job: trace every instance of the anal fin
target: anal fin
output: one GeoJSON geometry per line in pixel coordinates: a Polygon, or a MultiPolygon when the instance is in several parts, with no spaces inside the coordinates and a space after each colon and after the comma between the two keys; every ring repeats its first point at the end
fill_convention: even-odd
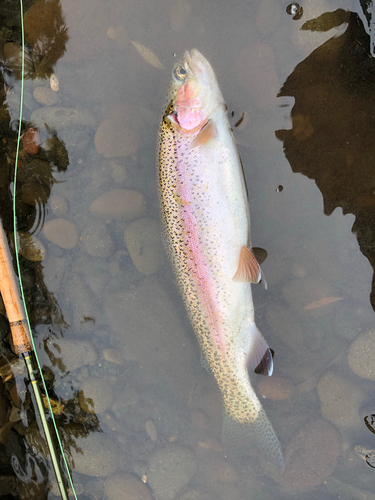
{"type": "Polygon", "coordinates": [[[273,372],[273,351],[269,347],[267,342],[261,333],[258,329],[253,323],[250,335],[251,335],[251,345],[247,360],[247,366],[249,370],[262,375],[271,376],[273,372]]]}

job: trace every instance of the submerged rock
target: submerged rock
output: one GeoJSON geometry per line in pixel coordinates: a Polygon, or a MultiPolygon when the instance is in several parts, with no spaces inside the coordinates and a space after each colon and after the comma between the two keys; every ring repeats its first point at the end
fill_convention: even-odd
{"type": "Polygon", "coordinates": [[[81,385],[79,396],[79,404],[84,411],[88,413],[102,413],[112,405],[113,399],[113,393],[111,385],[104,379],[97,377],[87,377],[81,385]]]}
{"type": "Polygon", "coordinates": [[[68,210],[69,207],[68,202],[64,196],[57,194],[52,194],[50,197],[49,202],[52,213],[57,217],[61,217],[67,214],[68,210]]]}
{"type": "Polygon", "coordinates": [[[356,427],[360,428],[361,424],[361,420],[359,414],[359,408],[364,398],[364,394],[359,387],[348,380],[332,372],[326,372],[320,379],[318,383],[317,389],[320,400],[322,416],[334,424],[339,428],[344,430],[351,427],[356,427]]]}
{"type": "Polygon", "coordinates": [[[117,471],[120,463],[124,458],[121,454],[116,442],[113,441],[110,437],[103,434],[95,433],[90,433],[85,437],[78,437],[74,438],[75,446],[70,446],[71,458],[67,460],[76,472],[90,476],[105,477],[110,475],[117,471]]]}
{"type": "Polygon", "coordinates": [[[262,397],[267,398],[273,400],[279,400],[288,399],[294,394],[295,390],[295,384],[289,379],[281,377],[274,376],[272,377],[267,377],[261,378],[258,384],[258,389],[259,393],[262,397]]]}
{"type": "Polygon", "coordinates": [[[46,125],[52,130],[59,131],[65,128],[75,126],[82,127],[80,126],[94,127],[96,121],[94,116],[88,111],[74,108],[45,106],[38,108],[32,112],[30,121],[40,130],[44,130],[46,125]]]}
{"type": "Polygon", "coordinates": [[[67,219],[60,218],[56,218],[46,222],[43,228],[43,233],[46,239],[52,243],[64,249],[72,249],[77,245],[78,241],[78,233],[74,223],[67,219]]]}
{"type": "Polygon", "coordinates": [[[139,119],[135,110],[131,107],[125,104],[121,104],[112,108],[107,117],[101,123],[95,135],[95,147],[97,152],[103,155],[107,158],[112,158],[126,156],[136,154],[138,147],[139,135],[138,131],[139,123],[139,119]]]}
{"type": "Polygon", "coordinates": [[[105,192],[93,201],[90,207],[91,213],[101,218],[109,220],[113,219],[122,221],[131,220],[142,216],[146,210],[146,202],[144,196],[137,191],[118,188],[105,192]]]}
{"type": "Polygon", "coordinates": [[[33,96],[36,101],[43,105],[48,106],[52,106],[58,102],[59,98],[57,93],[55,92],[50,88],[43,86],[38,86],[34,89],[33,94],[33,96]]]}
{"type": "Polygon", "coordinates": [[[160,235],[161,231],[158,223],[156,220],[148,218],[142,218],[131,223],[126,229],[124,235],[125,243],[134,264],[138,271],[147,276],[157,272],[162,262],[162,247],[160,235]]]}
{"type": "Polygon", "coordinates": [[[193,360],[198,358],[193,350],[191,340],[186,334],[183,328],[175,306],[165,291],[154,278],[145,278],[138,286],[109,295],[105,302],[105,310],[107,318],[115,334],[115,342],[119,351],[126,360],[129,350],[142,367],[142,373],[154,383],[168,384],[178,390],[181,397],[188,397],[194,382],[194,373],[191,367],[193,360]]]}
{"type": "Polygon", "coordinates": [[[360,335],[354,340],[349,349],[348,354],[348,361],[350,369],[357,375],[363,378],[371,380],[375,380],[375,331],[371,331],[360,335]]]}
{"type": "Polygon", "coordinates": [[[40,361],[48,366],[52,365],[54,366],[58,366],[60,370],[67,371],[73,371],[85,365],[93,363],[97,360],[97,354],[91,341],[87,341],[68,339],[56,339],[48,338],[40,347],[39,354],[40,361]]]}
{"type": "Polygon", "coordinates": [[[108,499],[109,500],[152,500],[153,496],[149,488],[138,478],[128,473],[121,474],[116,474],[107,478],[105,482],[105,493],[108,499]]]}
{"type": "Polygon", "coordinates": [[[65,292],[72,305],[74,316],[74,326],[77,331],[86,332],[91,331],[95,326],[100,316],[101,312],[97,300],[80,275],[75,273],[65,277],[65,292]]]}
{"type": "Polygon", "coordinates": [[[193,451],[189,447],[175,446],[168,446],[157,451],[148,458],[148,472],[147,477],[152,490],[158,500],[171,500],[175,499],[178,493],[186,486],[197,471],[197,465],[193,451]]]}
{"type": "Polygon", "coordinates": [[[333,426],[327,421],[320,418],[305,425],[293,436],[286,449],[285,454],[285,470],[283,478],[286,485],[294,488],[301,489],[313,487],[322,483],[326,477],[332,474],[341,451],[341,443],[337,432],[333,426]]]}
{"type": "Polygon", "coordinates": [[[106,227],[105,223],[97,220],[89,220],[86,224],[82,234],[81,239],[85,248],[89,255],[96,257],[108,257],[113,254],[115,249],[115,245],[106,227]]]}
{"type": "Polygon", "coordinates": [[[32,235],[23,231],[17,233],[17,241],[19,253],[27,259],[31,261],[38,262],[43,260],[46,256],[46,250],[42,242],[33,233],[32,235]]]}

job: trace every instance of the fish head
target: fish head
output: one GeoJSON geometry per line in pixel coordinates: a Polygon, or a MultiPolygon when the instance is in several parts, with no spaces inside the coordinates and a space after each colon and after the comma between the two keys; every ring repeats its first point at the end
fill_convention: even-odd
{"type": "Polygon", "coordinates": [[[207,122],[210,116],[218,106],[224,104],[223,98],[213,70],[210,64],[202,54],[194,48],[193,50],[185,52],[184,56],[175,66],[173,71],[171,88],[173,107],[173,111],[168,117],[178,130],[183,133],[193,133],[199,131],[207,122]]]}

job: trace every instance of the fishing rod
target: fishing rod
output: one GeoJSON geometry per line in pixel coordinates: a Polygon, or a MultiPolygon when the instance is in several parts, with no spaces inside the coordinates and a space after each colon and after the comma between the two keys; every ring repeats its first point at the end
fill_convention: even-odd
{"type": "Polygon", "coordinates": [[[0,290],[3,300],[9,321],[15,354],[24,358],[35,399],[38,411],[47,443],[61,496],[63,500],[68,500],[68,493],[64,481],[57,453],[45,413],[44,404],[34,371],[33,362],[33,350],[30,331],[23,302],[20,295],[19,290],[13,268],[12,261],[6,236],[3,227],[1,220],[0,223],[0,290]]]}
{"type": "Polygon", "coordinates": [[[25,59],[25,44],[23,14],[23,1],[20,0],[20,18],[22,45],[21,74],[21,84],[20,107],[17,145],[13,189],[13,222],[14,244],[19,283],[18,287],[8,243],[1,220],[0,221],[0,289],[10,325],[15,354],[24,358],[35,399],[37,409],[43,429],[62,500],[69,500],[68,490],[65,483],[59,458],[54,442],[54,438],[57,442],[69,481],[73,496],[77,500],[76,494],[54,417],[46,385],[36,351],[27,310],[23,288],[18,254],[17,239],[16,198],[17,171],[20,145],[23,107],[25,59]],[[34,362],[40,375],[48,404],[49,412],[54,431],[54,436],[47,420],[45,408],[34,369],[34,362]]]}

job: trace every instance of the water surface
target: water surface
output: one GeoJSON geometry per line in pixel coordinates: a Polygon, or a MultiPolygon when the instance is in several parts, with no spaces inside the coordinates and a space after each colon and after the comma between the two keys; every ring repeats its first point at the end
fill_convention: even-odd
{"type": "MultiPolygon", "coordinates": [[[[374,89],[375,71],[363,2],[307,1],[298,5],[274,0],[227,2],[176,0],[44,0],[24,2],[26,47],[22,134],[32,127],[38,131],[41,149],[21,148],[16,194],[17,224],[23,243],[21,271],[37,347],[78,498],[118,498],[134,479],[140,498],[148,498],[152,490],[158,499],[300,499],[373,498],[375,439],[371,415],[375,414],[373,387],[375,368],[373,265],[375,260],[374,89]],[[212,376],[201,368],[199,350],[160,243],[155,162],[158,123],[173,66],[184,51],[196,47],[213,65],[225,99],[244,167],[249,194],[253,245],[267,249],[268,258],[262,266],[270,289],[253,288],[257,324],[275,352],[275,389],[260,386],[259,393],[284,449],[287,463],[284,477],[264,462],[255,447],[244,460],[232,463],[221,450],[221,400],[212,376]],[[160,458],[181,463],[181,470],[167,467],[165,475],[154,466],[160,458]],[[117,197],[123,198],[126,189],[126,207],[118,213],[117,197]],[[30,251],[30,233],[43,252],[30,251]]],[[[0,419],[1,489],[4,498],[55,498],[58,493],[48,455],[38,429],[23,362],[11,355],[6,318],[0,315],[2,398],[0,419]]],[[[18,1],[5,1],[0,7],[1,102],[1,217],[9,236],[12,230],[12,192],[20,101],[20,14],[18,1]]],[[[263,377],[253,376],[256,387],[263,377]]]]}

